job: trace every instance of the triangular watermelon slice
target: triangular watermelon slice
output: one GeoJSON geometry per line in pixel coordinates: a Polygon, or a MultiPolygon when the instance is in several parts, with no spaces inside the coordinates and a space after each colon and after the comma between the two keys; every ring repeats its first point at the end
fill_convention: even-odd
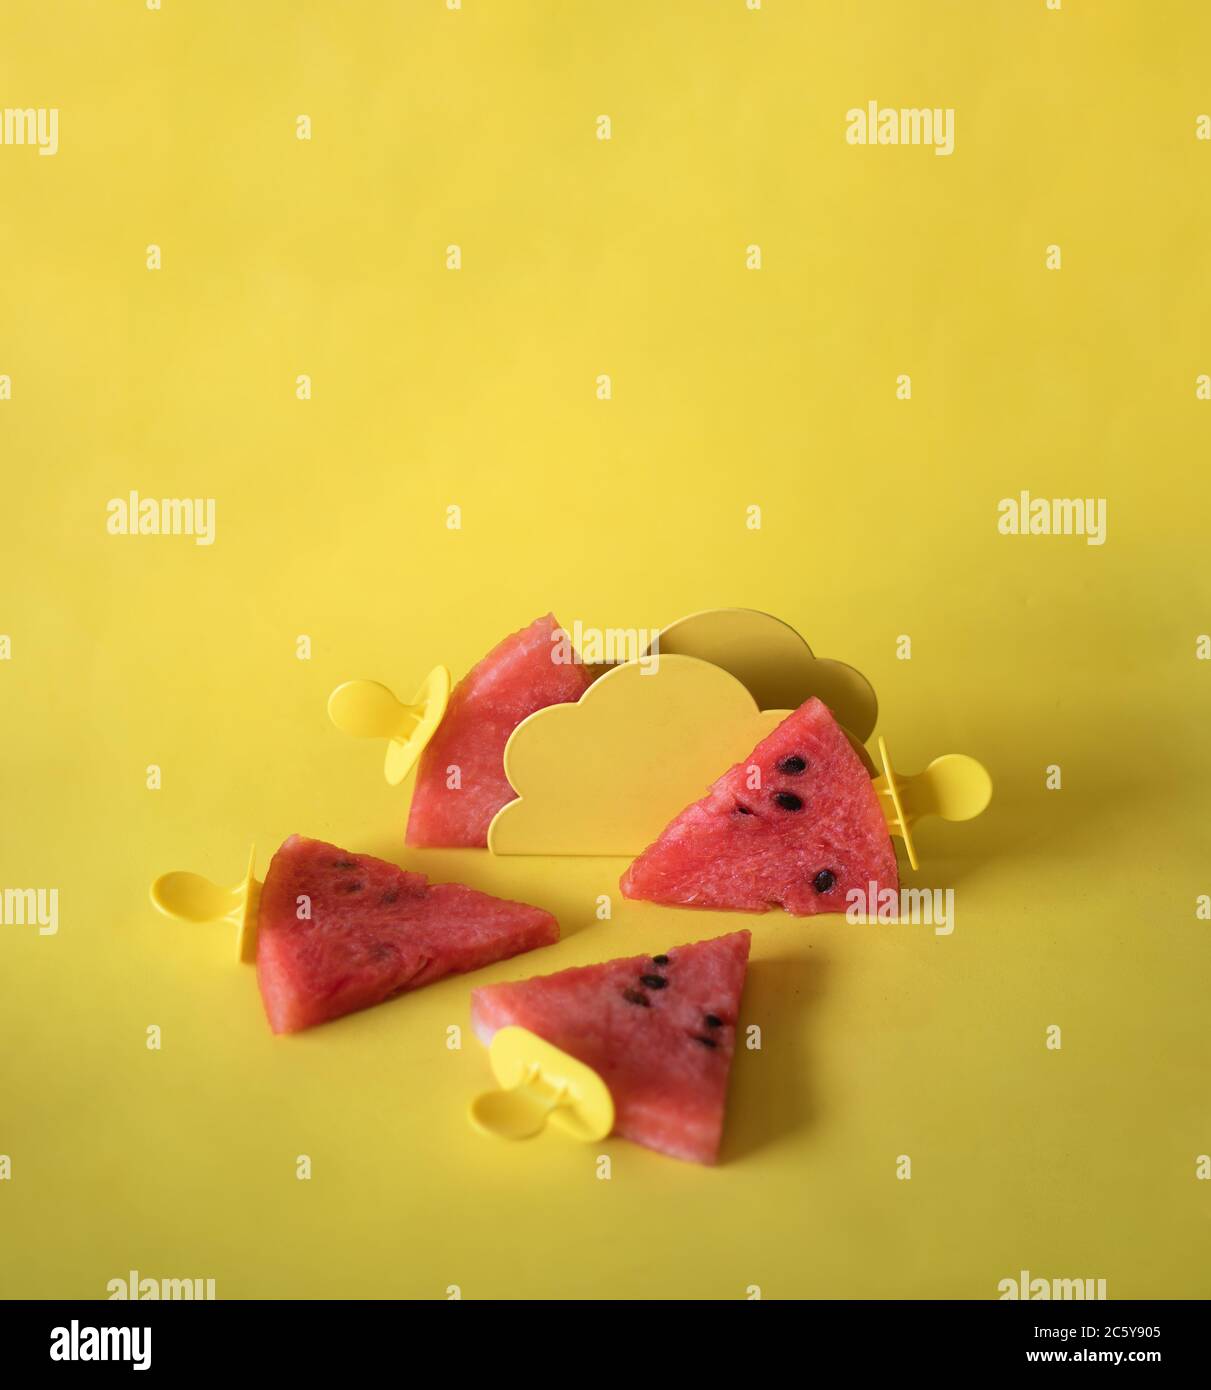
{"type": "Polygon", "coordinates": [[[571,645],[550,613],[499,643],[453,688],[444,718],[419,759],[405,842],[416,847],[486,847],[489,824],[498,810],[516,797],[503,769],[503,752],[511,732],[527,716],[552,704],[576,702],[594,678],[595,668],[567,660],[571,645]]]}
{"type": "Polygon", "coordinates": [[[610,1089],[615,1108],[615,1133],[665,1154],[705,1164],[715,1162],[722,1133],[728,1077],[735,1045],[738,1011],[747,965],[751,933],[744,931],[673,949],[659,955],[616,960],[513,983],[480,987],[472,992],[472,1024],[477,1035],[486,1045],[498,1029],[510,1025],[526,1028],[594,1069],[610,1089]]]}
{"type": "Polygon", "coordinates": [[[258,915],[257,974],[265,1009],[274,1033],[296,1032],[414,990],[450,974],[470,971],[559,939],[556,918],[542,909],[497,898],[458,884],[430,885],[424,875],[405,871],[390,863],[295,835],[286,840],[273,857],[261,893],[258,915]]]}
{"type": "Polygon", "coordinates": [[[624,896],[666,904],[761,912],[779,905],[795,916],[845,911],[850,890],[860,889],[865,903],[869,884],[899,890],[899,877],[894,849],[871,777],[823,702],[812,697],[783,721],[748,757],[717,779],[706,796],[680,813],[623,874],[621,888],[624,896]]]}

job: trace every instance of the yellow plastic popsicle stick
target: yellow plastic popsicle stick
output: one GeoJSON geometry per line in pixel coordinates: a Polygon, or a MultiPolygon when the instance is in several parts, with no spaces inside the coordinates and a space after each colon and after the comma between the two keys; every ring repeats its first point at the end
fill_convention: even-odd
{"type": "Polygon", "coordinates": [[[517,1140],[535,1137],[551,1122],[582,1142],[595,1142],[609,1135],[615,1122],[612,1095],[596,1071],[526,1029],[511,1026],[500,1029],[489,1044],[489,1061],[502,1089],[483,1093],[473,1100],[468,1110],[471,1123],[484,1132],[503,1139],[517,1140]]]}
{"type": "Polygon", "coordinates": [[[150,895],[153,905],[164,915],[177,920],[199,923],[224,922],[237,927],[237,960],[246,963],[256,962],[257,915],[262,884],[254,875],[256,849],[253,845],[245,878],[231,888],[220,887],[204,877],[187,871],[175,871],[160,876],[151,884],[150,895]]]}
{"type": "Polygon", "coordinates": [[[911,867],[915,870],[920,867],[911,831],[912,825],[924,816],[935,815],[951,822],[973,819],[986,809],[992,794],[992,779],[987,769],[974,758],[960,754],[947,754],[934,759],[921,773],[906,777],[897,774],[893,768],[884,737],[879,736],[878,745],[883,774],[875,779],[874,786],[881,799],[889,830],[903,839],[911,867]]]}
{"type": "Polygon", "coordinates": [[[449,698],[451,683],[450,672],[443,666],[437,666],[428,674],[410,705],[399,701],[390,689],[378,682],[367,680],[348,681],[333,690],[328,700],[328,713],[334,725],[354,737],[388,739],[384,770],[388,784],[397,785],[403,781],[443,718],[449,698]]]}

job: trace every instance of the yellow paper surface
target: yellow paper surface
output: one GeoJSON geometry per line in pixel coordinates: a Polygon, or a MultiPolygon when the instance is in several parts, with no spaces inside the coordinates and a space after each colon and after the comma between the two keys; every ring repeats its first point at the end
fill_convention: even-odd
{"type": "Polygon", "coordinates": [[[1208,96],[1211,13],[1203,3],[836,5],[701,3],[259,3],[64,5],[8,0],[0,55],[3,101],[60,110],[58,154],[0,144],[4,531],[0,711],[5,737],[0,886],[59,890],[58,932],[0,925],[1,1294],[101,1297],[116,1277],[214,1277],[218,1296],[752,1296],[994,1297],[1007,1276],[1105,1277],[1110,1298],[1210,1295],[1207,1073],[1211,925],[1195,909],[1211,888],[1206,812],[1211,662],[1195,658],[1211,620],[1207,563],[1211,407],[1195,384],[1211,367],[1211,142],[1195,139],[1208,96]],[[306,1036],[273,1039],[229,934],[159,920],[147,884],[173,867],[235,883],[248,853],[298,831],[551,908],[567,933],[559,946],[482,972],[484,982],[675,945],[735,928],[738,918],[620,902],[617,861],[495,859],[478,852],[404,853],[407,789],[384,784],[381,746],[341,736],[324,711],[340,680],[377,678],[405,697],[437,661],[459,674],[504,634],[552,608],[565,624],[658,629],[687,613],[730,604],[771,612],[871,679],[898,767],[956,748],[988,765],[998,794],[978,822],[921,825],[922,885],[955,890],[955,930],[758,917],[742,1022],[761,1027],[761,1049],[738,1052],[721,1166],[700,1170],[614,1140],[589,1148],[557,1136],[510,1146],[474,1134],[464,1116],[491,1073],[468,1025],[469,980],[452,980],[306,1036]],[[955,109],[955,152],[846,144],[846,112],[869,103],[955,109]],[[108,502],[130,495],[215,500],[215,541],[107,533],[108,502]],[[1000,501],[1103,498],[1107,540],[999,534],[1000,501]]]}

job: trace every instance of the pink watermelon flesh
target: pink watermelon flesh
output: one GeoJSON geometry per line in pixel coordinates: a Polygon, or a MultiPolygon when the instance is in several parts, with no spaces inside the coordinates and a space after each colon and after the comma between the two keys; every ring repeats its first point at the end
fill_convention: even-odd
{"type": "Polygon", "coordinates": [[[672,949],[660,956],[642,956],[566,970],[553,975],[474,989],[472,996],[472,1025],[485,1045],[501,1027],[512,1025],[526,1028],[594,1069],[609,1087],[615,1106],[615,1134],[675,1157],[706,1164],[715,1162],[722,1133],[727,1086],[750,944],[750,932],[744,931],[672,949]]]}
{"type": "Polygon", "coordinates": [[[257,974],[265,1009],[274,1033],[292,1033],[379,1003],[454,973],[466,972],[558,940],[558,922],[545,910],[494,897],[459,884],[429,885],[425,876],[369,856],[350,853],[323,842],[292,835],[274,855],[261,894],[258,919],[257,974]],[[310,919],[299,920],[299,897],[310,900],[310,919]]]}
{"type": "Polygon", "coordinates": [[[550,613],[499,643],[453,688],[445,716],[419,760],[405,841],[414,847],[486,847],[488,826],[498,810],[516,797],[504,773],[503,752],[510,734],[525,717],[552,704],[576,702],[591,682],[595,671],[585,665],[553,659],[571,649],[550,613]],[[459,769],[459,786],[452,788],[447,785],[451,766],[459,769]]]}
{"type": "Polygon", "coordinates": [[[860,889],[865,902],[869,884],[899,890],[895,853],[870,776],[826,706],[813,697],[785,719],[748,757],[717,779],[706,796],[680,813],[622,875],[623,895],[664,904],[755,911],[779,905],[795,916],[844,911],[850,889],[860,889]],[[759,788],[750,786],[753,768],[759,769],[759,788]]]}

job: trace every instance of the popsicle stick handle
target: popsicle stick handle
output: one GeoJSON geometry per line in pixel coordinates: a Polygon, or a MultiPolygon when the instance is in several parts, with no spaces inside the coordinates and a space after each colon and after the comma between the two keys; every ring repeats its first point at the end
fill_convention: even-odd
{"type": "Polygon", "coordinates": [[[253,845],[245,878],[233,887],[223,887],[200,875],[187,871],[173,871],[160,876],[151,885],[150,898],[156,909],[164,915],[175,920],[202,924],[220,922],[235,926],[237,933],[237,959],[249,964],[256,959],[256,928],[261,885],[254,875],[256,849],[253,845]]]}
{"type": "Polygon", "coordinates": [[[482,1093],[472,1104],[472,1118],[480,1128],[500,1138],[519,1140],[537,1136],[544,1130],[555,1109],[566,1101],[566,1085],[553,1086],[545,1082],[538,1068],[533,1065],[516,1087],[482,1093]]]}
{"type": "Polygon", "coordinates": [[[345,682],[332,691],[328,701],[328,713],[333,723],[345,733],[359,738],[378,738],[388,740],[383,774],[391,785],[401,782],[418,758],[444,716],[450,693],[450,675],[446,667],[439,666],[431,670],[411,703],[400,702],[389,688],[376,681],[358,680],[345,682]]]}
{"type": "Polygon", "coordinates": [[[161,913],[174,919],[198,923],[204,923],[222,920],[240,909],[244,900],[243,887],[223,888],[203,876],[187,871],[174,871],[161,876],[152,884],[151,893],[152,902],[161,913]]]}
{"type": "Polygon", "coordinates": [[[332,691],[328,704],[328,712],[333,723],[345,733],[355,737],[388,739],[396,737],[413,727],[419,715],[415,709],[400,702],[386,686],[372,680],[355,680],[344,683],[332,691]]]}
{"type": "Polygon", "coordinates": [[[478,1129],[501,1139],[520,1140],[539,1135],[550,1121],[582,1142],[594,1142],[606,1136],[613,1129],[614,1113],[612,1097],[602,1078],[592,1069],[527,1030],[513,1025],[498,1030],[489,1046],[489,1058],[501,1089],[477,1095],[469,1107],[469,1119],[478,1129]]]}
{"type": "Polygon", "coordinates": [[[949,821],[958,822],[975,818],[987,808],[992,794],[992,781],[987,769],[974,758],[961,754],[947,754],[934,759],[920,774],[900,779],[899,790],[906,815],[913,819],[928,815],[935,815],[949,821]]]}

